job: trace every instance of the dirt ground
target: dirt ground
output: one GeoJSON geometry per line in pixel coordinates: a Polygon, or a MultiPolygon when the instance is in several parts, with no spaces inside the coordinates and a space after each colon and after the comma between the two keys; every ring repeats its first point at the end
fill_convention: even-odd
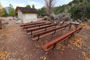
{"type": "MultiPolygon", "coordinates": [[[[53,50],[49,51],[48,53],[43,51],[41,47],[42,43],[43,44],[41,40],[45,41],[43,40],[47,39],[48,41],[48,37],[47,36],[43,38],[40,39],[40,41],[32,41],[30,37],[30,35],[29,35],[21,29],[20,24],[16,24],[15,21],[9,21],[9,24],[1,30],[0,31],[0,60],[90,60],[90,26],[84,26],[84,28],[80,31],[81,32],[74,35],[76,36],[71,39],[70,40],[69,44],[68,45],[58,44],[57,43],[57,47],[53,50]],[[73,41],[74,38],[74,43],[73,41]],[[76,40],[78,41],[75,41],[76,40]]],[[[59,33],[56,33],[56,35],[60,33],[61,35],[60,31],[59,33]]],[[[51,39],[52,41],[52,36],[49,40],[51,39]]],[[[46,40],[45,42],[47,42],[46,40]]]]}

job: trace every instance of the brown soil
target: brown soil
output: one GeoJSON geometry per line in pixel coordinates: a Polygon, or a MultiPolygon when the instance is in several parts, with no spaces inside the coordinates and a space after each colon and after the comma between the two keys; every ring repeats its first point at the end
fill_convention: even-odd
{"type": "MultiPolygon", "coordinates": [[[[68,28],[61,33],[62,32],[59,32],[52,36],[53,35],[49,35],[42,38],[38,41],[32,41],[29,34],[28,34],[20,28],[20,24],[16,24],[14,21],[10,21],[8,25],[4,28],[1,30],[0,31],[0,58],[1,58],[0,60],[90,60],[90,55],[89,57],[90,51],[90,27],[84,26],[84,28],[80,31],[81,32],[74,35],[76,36],[71,39],[70,40],[76,39],[75,40],[80,40],[80,42],[82,42],[79,38],[82,38],[82,40],[86,43],[82,45],[78,45],[76,44],[77,42],[77,41],[74,41],[75,42],[76,42],[75,45],[72,40],[72,42],[71,42],[67,45],[62,44],[64,43],[60,44],[57,44],[57,45],[56,49],[49,51],[48,53],[43,51],[41,47],[42,45],[47,43],[63,35],[68,32],[68,28]],[[77,39],[75,37],[80,37],[77,39]]],[[[38,33],[37,31],[36,33],[38,33]]]]}

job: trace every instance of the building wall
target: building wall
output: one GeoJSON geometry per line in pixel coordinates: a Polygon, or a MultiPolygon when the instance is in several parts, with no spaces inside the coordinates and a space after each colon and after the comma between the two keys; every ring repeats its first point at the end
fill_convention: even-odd
{"type": "Polygon", "coordinates": [[[18,11],[18,17],[21,21],[22,20],[23,23],[29,23],[27,22],[37,21],[37,14],[32,13],[28,13],[24,14],[19,10],[18,11]]]}
{"type": "Polygon", "coordinates": [[[35,21],[37,21],[37,14],[23,14],[23,22],[25,23],[35,21]]]}
{"type": "Polygon", "coordinates": [[[18,18],[22,20],[23,20],[23,15],[21,11],[19,9],[18,12],[18,18]]]}

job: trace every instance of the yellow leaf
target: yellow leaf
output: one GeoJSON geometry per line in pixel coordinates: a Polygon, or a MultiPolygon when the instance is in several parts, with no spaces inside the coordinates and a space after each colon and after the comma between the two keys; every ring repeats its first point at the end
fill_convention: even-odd
{"type": "Polygon", "coordinates": [[[17,60],[22,60],[20,58],[17,60]]]}

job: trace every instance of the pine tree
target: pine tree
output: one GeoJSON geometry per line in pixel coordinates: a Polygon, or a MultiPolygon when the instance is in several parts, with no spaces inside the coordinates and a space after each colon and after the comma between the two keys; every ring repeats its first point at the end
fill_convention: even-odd
{"type": "Polygon", "coordinates": [[[35,5],[32,5],[32,8],[35,8],[35,5]]]}
{"type": "Polygon", "coordinates": [[[11,15],[11,16],[15,15],[15,11],[12,4],[9,4],[9,15],[11,15]]]}

